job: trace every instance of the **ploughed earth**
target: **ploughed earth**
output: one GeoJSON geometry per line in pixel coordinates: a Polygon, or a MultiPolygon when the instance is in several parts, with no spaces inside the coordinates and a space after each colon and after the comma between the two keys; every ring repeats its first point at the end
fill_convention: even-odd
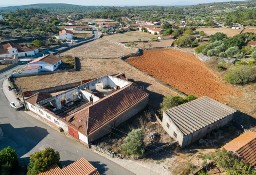
{"type": "Polygon", "coordinates": [[[226,103],[230,96],[234,96],[241,95],[240,91],[232,86],[222,81],[220,77],[207,67],[206,64],[197,59],[193,54],[188,53],[184,52],[174,49],[163,49],[159,50],[148,50],[143,52],[145,53],[141,56],[128,59],[127,62],[139,69],[156,78],[185,93],[195,95],[196,97],[207,96],[226,103]]]}

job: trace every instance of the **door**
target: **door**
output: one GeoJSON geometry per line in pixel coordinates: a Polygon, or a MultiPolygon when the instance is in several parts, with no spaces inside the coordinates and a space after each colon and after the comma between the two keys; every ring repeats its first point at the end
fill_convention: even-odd
{"type": "Polygon", "coordinates": [[[79,138],[78,131],[75,129],[69,126],[68,127],[68,131],[71,136],[79,140],[79,138]]]}

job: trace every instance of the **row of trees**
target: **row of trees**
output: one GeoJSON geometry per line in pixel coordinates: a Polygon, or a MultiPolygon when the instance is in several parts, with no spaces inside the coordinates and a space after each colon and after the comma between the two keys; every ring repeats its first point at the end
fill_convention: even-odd
{"type": "Polygon", "coordinates": [[[249,41],[254,40],[256,39],[256,34],[252,33],[247,33],[239,34],[233,37],[227,37],[227,35],[223,33],[219,32],[215,34],[210,36],[210,43],[208,44],[204,44],[199,46],[194,50],[198,53],[201,53],[208,56],[215,56],[225,58],[235,58],[240,59],[244,57],[246,55],[250,55],[254,58],[256,58],[256,48],[251,47],[247,45],[249,41]]]}
{"type": "MultiPolygon", "coordinates": [[[[45,148],[47,149],[37,152],[36,152],[30,156],[30,160],[29,164],[27,168],[27,175],[36,175],[47,170],[52,166],[56,164],[60,166],[60,157],[59,152],[56,151],[51,148],[45,148]]],[[[0,174],[2,175],[6,175],[17,174],[20,168],[17,154],[15,150],[9,147],[7,147],[0,151],[0,174]]]]}

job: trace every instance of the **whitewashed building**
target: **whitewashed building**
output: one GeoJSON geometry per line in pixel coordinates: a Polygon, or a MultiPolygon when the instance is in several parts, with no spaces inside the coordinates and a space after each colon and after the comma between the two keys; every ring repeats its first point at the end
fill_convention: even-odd
{"type": "Polygon", "coordinates": [[[59,39],[61,40],[65,40],[69,41],[73,40],[73,32],[70,30],[63,30],[59,32],[59,39]]]}
{"type": "Polygon", "coordinates": [[[0,21],[3,21],[4,19],[2,15],[0,15],[0,21]]]}
{"type": "Polygon", "coordinates": [[[31,47],[23,46],[16,44],[10,43],[6,43],[8,44],[1,44],[0,47],[0,57],[11,57],[15,56],[20,57],[31,57],[37,54],[38,52],[39,54],[39,50],[37,48],[31,47]]]}
{"type": "Polygon", "coordinates": [[[29,97],[26,101],[28,109],[39,115],[46,122],[57,127],[80,141],[81,143],[88,144],[111,132],[112,128],[117,126],[132,117],[145,108],[148,102],[149,94],[145,92],[134,84],[128,81],[122,76],[112,75],[114,76],[106,76],[91,80],[85,80],[86,83],[84,83],[77,87],[68,90],[53,96],[49,93],[41,92],[35,94],[29,97]]]}
{"type": "Polygon", "coordinates": [[[48,55],[41,57],[32,61],[27,65],[31,66],[35,66],[33,67],[38,66],[40,69],[40,71],[55,71],[60,66],[62,62],[60,57],[58,56],[51,55],[48,55]]]}

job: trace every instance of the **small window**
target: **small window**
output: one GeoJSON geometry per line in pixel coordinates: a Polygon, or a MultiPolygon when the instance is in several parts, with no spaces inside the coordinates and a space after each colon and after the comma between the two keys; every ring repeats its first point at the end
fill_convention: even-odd
{"type": "Polygon", "coordinates": [[[167,128],[171,127],[170,126],[169,123],[166,124],[167,128]]]}
{"type": "Polygon", "coordinates": [[[173,133],[174,137],[176,137],[177,139],[177,134],[175,132],[173,133]]]}
{"type": "Polygon", "coordinates": [[[43,115],[44,114],[43,111],[39,110],[39,113],[43,115]]]}

